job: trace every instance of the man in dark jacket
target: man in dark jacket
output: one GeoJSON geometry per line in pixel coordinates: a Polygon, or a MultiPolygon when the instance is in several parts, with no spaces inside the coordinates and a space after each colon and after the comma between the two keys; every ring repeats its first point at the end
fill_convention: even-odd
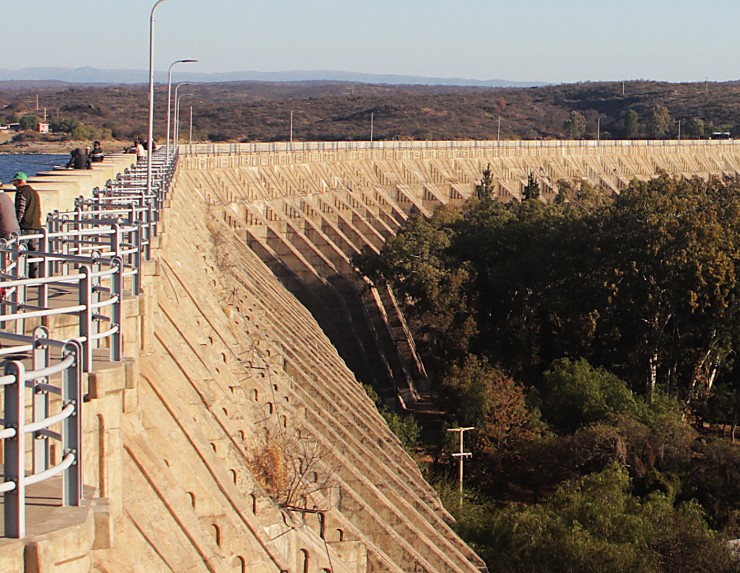
{"type": "Polygon", "coordinates": [[[66,166],[67,168],[82,169],[92,169],[91,161],[89,155],[80,148],[77,148],[71,152],[71,157],[66,166]]]}
{"type": "MultiPolygon", "coordinates": [[[[19,172],[14,175],[12,183],[16,187],[15,204],[16,215],[20,227],[21,235],[36,234],[40,233],[41,229],[41,214],[40,199],[37,191],[32,188],[28,183],[28,175],[23,172],[19,172]]],[[[27,241],[28,251],[38,251],[38,239],[33,238],[27,241]]],[[[38,264],[36,263],[29,264],[29,278],[37,278],[38,264]]]]}

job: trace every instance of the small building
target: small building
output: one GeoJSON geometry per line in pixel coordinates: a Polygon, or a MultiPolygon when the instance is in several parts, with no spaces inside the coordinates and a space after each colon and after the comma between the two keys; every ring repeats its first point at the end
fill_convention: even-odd
{"type": "Polygon", "coordinates": [[[37,124],[37,131],[40,133],[49,133],[49,123],[41,122],[37,124]]]}

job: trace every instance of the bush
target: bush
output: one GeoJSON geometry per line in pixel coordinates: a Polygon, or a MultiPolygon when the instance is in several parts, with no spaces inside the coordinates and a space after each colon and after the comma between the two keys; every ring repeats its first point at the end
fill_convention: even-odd
{"type": "Polygon", "coordinates": [[[554,362],[552,366],[544,375],[544,383],[540,391],[542,415],[558,432],[570,433],[581,427],[603,420],[609,415],[621,413],[637,415],[638,409],[637,402],[624,381],[602,368],[594,368],[584,358],[574,361],[564,359],[554,362]]]}

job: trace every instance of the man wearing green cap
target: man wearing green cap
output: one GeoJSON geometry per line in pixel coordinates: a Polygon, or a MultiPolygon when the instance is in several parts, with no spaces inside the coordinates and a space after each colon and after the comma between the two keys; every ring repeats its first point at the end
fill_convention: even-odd
{"type": "MultiPolygon", "coordinates": [[[[15,204],[16,216],[20,225],[21,234],[36,234],[40,232],[41,228],[41,212],[39,194],[28,183],[28,175],[23,172],[19,172],[14,175],[12,183],[16,187],[15,204]]],[[[28,251],[38,251],[38,239],[29,239],[27,242],[28,251]]],[[[34,263],[29,266],[29,278],[36,278],[38,264],[34,263]]]]}

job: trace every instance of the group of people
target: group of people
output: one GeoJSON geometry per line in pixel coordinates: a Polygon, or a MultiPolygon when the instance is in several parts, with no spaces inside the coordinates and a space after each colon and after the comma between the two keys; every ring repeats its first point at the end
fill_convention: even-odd
{"type": "MultiPolygon", "coordinates": [[[[16,189],[15,202],[11,200],[9,196],[2,191],[2,182],[0,182],[0,238],[7,239],[14,233],[22,235],[37,234],[41,231],[41,210],[39,194],[28,184],[28,175],[24,172],[17,172],[13,177],[12,182],[16,189]]],[[[38,239],[28,239],[27,246],[29,251],[38,251],[38,239]]],[[[38,265],[34,263],[29,266],[29,278],[37,278],[38,265]]]]}
{"type": "MultiPolygon", "coordinates": [[[[16,187],[15,202],[2,190],[2,184],[0,180],[0,239],[9,239],[13,234],[26,235],[40,234],[42,228],[41,219],[41,208],[39,194],[28,182],[28,176],[25,172],[19,171],[13,176],[12,183],[16,187]]],[[[92,169],[92,163],[101,162],[105,159],[99,141],[95,141],[92,150],[89,146],[84,150],[77,148],[71,152],[71,158],[65,167],[77,169],[92,169]]],[[[29,267],[28,278],[38,278],[38,263],[31,263],[29,267]]],[[[38,240],[34,238],[26,241],[28,251],[38,251],[38,240]]]]}
{"type": "Polygon", "coordinates": [[[104,155],[99,141],[95,141],[92,150],[88,145],[84,151],[79,147],[72,150],[70,159],[66,165],[66,168],[81,169],[92,169],[92,163],[102,162],[104,159],[104,155]]]}

